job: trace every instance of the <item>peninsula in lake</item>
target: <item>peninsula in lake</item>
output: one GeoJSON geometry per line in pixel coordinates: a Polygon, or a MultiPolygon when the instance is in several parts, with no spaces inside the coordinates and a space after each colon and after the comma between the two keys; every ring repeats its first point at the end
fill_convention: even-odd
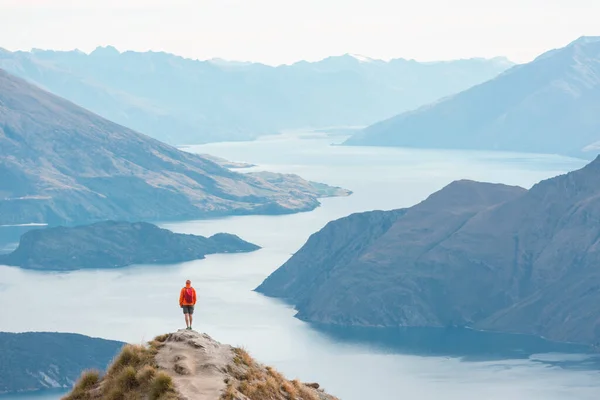
{"type": "Polygon", "coordinates": [[[283,298],[296,306],[299,318],[316,323],[346,326],[410,327],[467,327],[481,330],[542,336],[551,340],[595,345],[600,339],[600,214],[600,156],[582,169],[539,182],[528,190],[518,187],[470,181],[453,182],[415,206],[401,210],[358,213],[329,223],[320,231],[312,235],[303,247],[259,286],[257,291],[273,297],[283,298]]]}
{"type": "Polygon", "coordinates": [[[109,220],[145,221],[180,220],[231,215],[256,214],[284,214],[311,210],[319,206],[318,197],[350,194],[348,190],[313,184],[296,176],[268,174],[267,179],[259,173],[242,174],[231,171],[208,158],[182,151],[100,117],[0,69],[0,225],[39,223],[54,225],[69,225],[109,220]]]}
{"type": "Polygon", "coordinates": [[[136,223],[108,221],[89,225],[70,227],[58,227],[34,230],[25,233],[21,238],[18,248],[8,255],[0,255],[0,264],[17,266],[28,269],[63,271],[92,268],[117,268],[135,264],[170,264],[204,258],[207,254],[250,252],[261,248],[245,241],[234,235],[222,233],[208,237],[186,234],[177,234],[149,223],[140,222],[136,223]]]}

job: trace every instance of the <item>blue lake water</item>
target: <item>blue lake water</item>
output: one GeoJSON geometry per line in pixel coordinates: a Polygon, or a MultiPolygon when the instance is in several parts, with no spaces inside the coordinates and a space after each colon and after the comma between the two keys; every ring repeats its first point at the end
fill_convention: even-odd
{"type": "MultiPolygon", "coordinates": [[[[181,328],[184,322],[177,303],[179,290],[185,279],[191,279],[198,293],[195,329],[207,332],[219,341],[244,346],[260,361],[276,367],[289,377],[321,383],[327,390],[345,400],[384,399],[508,399],[515,400],[600,399],[600,359],[585,347],[549,343],[537,338],[462,330],[419,329],[401,330],[343,329],[310,325],[294,318],[293,308],[277,300],[266,298],[252,290],[305,243],[309,236],[330,221],[354,212],[411,206],[455,179],[474,179],[529,187],[537,181],[581,167],[586,161],[557,156],[479,152],[331,146],[344,138],[295,132],[244,143],[221,143],[188,147],[188,151],[208,153],[234,160],[258,164],[252,169],[301,174],[305,178],[351,189],[355,194],[346,198],[323,199],[321,207],[312,212],[282,216],[246,216],[162,224],[173,231],[206,235],[227,231],[262,246],[262,250],[247,254],[212,255],[206,259],[165,266],[135,266],[118,270],[91,270],[68,273],[42,273],[0,266],[0,331],[64,331],[139,343],[159,334],[181,328]],[[20,295],[26,287],[40,295],[34,303],[20,303],[20,295]]],[[[0,397],[4,400],[44,398],[40,397],[0,397]]],[[[49,394],[45,399],[59,398],[58,394],[49,394]]]]}

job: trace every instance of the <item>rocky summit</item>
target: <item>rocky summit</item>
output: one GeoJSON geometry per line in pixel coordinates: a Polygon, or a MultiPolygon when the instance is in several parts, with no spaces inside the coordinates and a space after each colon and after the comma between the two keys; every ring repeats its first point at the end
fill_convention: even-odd
{"type": "Polygon", "coordinates": [[[298,318],[323,324],[396,327],[400,326],[465,327],[491,331],[537,335],[551,340],[595,344],[600,340],[600,315],[597,311],[600,293],[600,157],[582,169],[539,182],[529,190],[502,185],[465,181],[454,182],[415,206],[402,210],[356,214],[330,223],[315,235],[287,262],[264,281],[256,290],[267,295],[286,299],[298,308],[298,318]]]}
{"type": "Polygon", "coordinates": [[[89,371],[83,374],[71,392],[63,400],[96,399],[142,399],[146,398],[161,400],[336,400],[334,396],[329,395],[316,383],[304,383],[297,380],[290,381],[274,369],[256,362],[245,350],[219,343],[206,334],[185,330],[181,330],[174,333],[162,335],[156,338],[147,345],[126,345],[104,374],[94,371],[89,371]]]}

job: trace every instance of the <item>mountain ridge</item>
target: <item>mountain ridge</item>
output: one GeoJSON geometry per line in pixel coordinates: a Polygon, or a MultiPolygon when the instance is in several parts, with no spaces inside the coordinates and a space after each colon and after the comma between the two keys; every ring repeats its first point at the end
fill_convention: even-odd
{"type": "Polygon", "coordinates": [[[263,64],[193,60],[163,52],[120,52],[114,48],[100,47],[89,54],[78,51],[61,51],[8,52],[0,53],[0,67],[60,96],[68,99],[108,119],[171,144],[180,145],[229,140],[250,140],[262,135],[276,133],[284,129],[350,125],[365,125],[485,81],[508,67],[505,62],[494,60],[472,60],[430,64],[406,61],[363,63],[349,56],[335,56],[316,62],[302,62],[274,67],[263,64]]]}
{"type": "Polygon", "coordinates": [[[539,56],[530,63],[514,66],[490,80],[430,104],[371,125],[347,140],[344,144],[358,145],[422,147],[555,153],[579,157],[592,158],[596,155],[586,151],[588,146],[600,140],[600,81],[600,41],[596,38],[581,38],[562,48],[549,51],[539,56]],[[570,132],[569,140],[565,140],[565,132],[570,132]]]}
{"type": "Polygon", "coordinates": [[[11,75],[0,69],[0,177],[0,225],[13,224],[44,223],[55,225],[96,222],[109,219],[124,220],[179,220],[228,215],[261,214],[281,214],[312,210],[319,205],[318,198],[322,195],[348,195],[350,191],[316,185],[295,176],[280,176],[277,186],[262,178],[260,173],[241,174],[229,170],[206,158],[177,149],[100,117],[66,100],[44,91],[20,78],[11,75]]]}
{"type": "Polygon", "coordinates": [[[600,341],[600,320],[594,306],[600,299],[600,235],[597,227],[600,220],[600,188],[595,184],[600,176],[600,156],[583,168],[542,181],[528,189],[467,181],[454,182],[409,209],[379,212],[381,219],[364,222],[368,214],[359,214],[332,222],[311,237],[301,249],[262,283],[256,290],[268,296],[284,298],[296,307],[298,318],[319,324],[348,326],[417,327],[466,327],[480,330],[541,336],[550,340],[592,345],[600,341]],[[340,251],[346,252],[339,261],[329,256],[340,251]],[[368,232],[379,229],[377,236],[368,232]]]}

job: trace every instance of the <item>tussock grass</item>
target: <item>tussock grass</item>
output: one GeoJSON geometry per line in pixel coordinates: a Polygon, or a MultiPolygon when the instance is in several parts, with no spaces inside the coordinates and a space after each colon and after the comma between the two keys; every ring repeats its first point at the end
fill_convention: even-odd
{"type": "Polygon", "coordinates": [[[159,371],[154,378],[152,382],[150,394],[150,399],[153,400],[176,398],[174,395],[175,391],[174,384],[172,379],[169,375],[162,371],[159,371]]]}
{"type": "Polygon", "coordinates": [[[259,364],[251,357],[245,349],[241,348],[235,348],[233,362],[227,369],[230,376],[226,379],[227,386],[221,398],[224,400],[237,400],[241,399],[258,400],[335,400],[335,398],[326,394],[322,391],[317,389],[318,385],[314,384],[312,388],[297,380],[290,381],[272,367],[259,364]]]}
{"type": "Polygon", "coordinates": [[[155,376],[157,371],[156,368],[150,365],[147,365],[137,372],[136,379],[141,385],[145,385],[149,383],[155,376]]]}
{"type": "Polygon", "coordinates": [[[87,395],[89,390],[99,383],[100,379],[100,371],[94,370],[88,370],[84,371],[79,379],[76,383],[70,395],[69,399],[76,400],[81,400],[88,399],[87,395]]]}
{"type": "Polygon", "coordinates": [[[162,335],[149,342],[147,346],[141,345],[125,345],[119,355],[117,355],[107,370],[106,374],[102,378],[98,371],[88,371],[83,374],[71,393],[62,399],[65,400],[177,400],[177,396],[172,378],[164,372],[158,370],[155,359],[158,349],[164,345],[168,335],[162,335]]]}

